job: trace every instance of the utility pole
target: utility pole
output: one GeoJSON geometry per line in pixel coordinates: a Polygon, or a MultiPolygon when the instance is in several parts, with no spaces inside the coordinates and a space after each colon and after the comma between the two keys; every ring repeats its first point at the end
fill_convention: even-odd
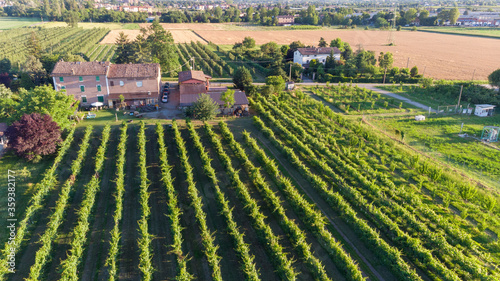
{"type": "Polygon", "coordinates": [[[292,64],[290,64],[289,75],[289,81],[291,81],[291,76],[292,64]]]}
{"type": "Polygon", "coordinates": [[[386,77],[387,67],[385,67],[384,75],[383,80],[383,84],[385,84],[386,77]]]}
{"type": "Polygon", "coordinates": [[[409,56],[407,62],[407,67],[405,68],[409,68],[409,64],[410,58],[409,56]]]}
{"type": "Polygon", "coordinates": [[[192,62],[192,66],[191,69],[194,70],[196,69],[194,69],[195,65],[195,58],[193,57],[191,58],[192,62]]]}
{"type": "Polygon", "coordinates": [[[474,77],[476,69],[474,69],[472,76],[472,83],[474,81],[474,77]]]}
{"type": "Polygon", "coordinates": [[[425,65],[424,70],[422,76],[423,77],[425,77],[426,66],[425,65]]]}
{"type": "Polygon", "coordinates": [[[457,108],[460,106],[460,102],[463,88],[463,85],[461,85],[461,87],[458,101],[457,108]]]}

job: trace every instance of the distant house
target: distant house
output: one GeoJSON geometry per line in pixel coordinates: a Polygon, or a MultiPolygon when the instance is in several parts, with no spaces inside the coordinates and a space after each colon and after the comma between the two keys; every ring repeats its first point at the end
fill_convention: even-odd
{"type": "Polygon", "coordinates": [[[474,106],[476,106],[475,108],[474,115],[481,117],[485,117],[492,116],[494,112],[496,106],[495,105],[485,104],[481,104],[477,105],[474,106]]]}
{"type": "MultiPolygon", "coordinates": [[[[180,102],[179,106],[182,108],[190,106],[197,101],[201,94],[207,94],[222,108],[224,103],[221,99],[221,94],[229,88],[225,87],[210,87],[210,80],[212,77],[204,74],[203,71],[184,71],[179,73],[178,84],[179,84],[180,102]]],[[[222,110],[226,113],[230,112],[239,107],[243,109],[248,107],[249,102],[244,92],[236,90],[234,95],[235,103],[232,108],[226,110],[222,110]]]]}
{"type": "Polygon", "coordinates": [[[340,50],[336,47],[321,47],[317,48],[313,47],[314,48],[298,48],[294,53],[294,63],[298,63],[304,67],[308,67],[311,60],[316,59],[319,63],[325,64],[327,57],[331,55],[333,51],[333,56],[336,61],[340,60],[340,56],[341,54],[340,50]]]}
{"type": "Polygon", "coordinates": [[[75,97],[75,99],[80,100],[80,106],[88,107],[99,102],[103,104],[111,107],[120,100],[120,95],[123,95],[127,104],[132,105],[153,104],[157,103],[160,89],[161,77],[160,65],[156,63],[150,64],[112,64],[109,62],[70,62],[58,61],[51,74],[55,90],[65,90],[67,94],[75,97]]]}
{"type": "Polygon", "coordinates": [[[296,18],[292,15],[284,15],[282,16],[277,16],[277,24],[280,25],[290,25],[294,24],[294,19],[296,18]]]}

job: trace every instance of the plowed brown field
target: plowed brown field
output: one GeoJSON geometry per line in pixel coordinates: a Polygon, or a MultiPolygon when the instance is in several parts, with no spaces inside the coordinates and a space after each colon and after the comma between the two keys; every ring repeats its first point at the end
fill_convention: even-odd
{"type": "MultiPolygon", "coordinates": [[[[396,46],[387,46],[389,31],[357,30],[274,30],[267,31],[257,30],[230,30],[234,26],[222,24],[173,24],[165,23],[163,27],[171,32],[176,43],[181,43],[193,41],[200,41],[204,43],[203,39],[218,44],[233,44],[241,41],[247,36],[254,38],[257,44],[263,44],[272,41],[282,44],[287,44],[298,40],[307,45],[316,45],[322,36],[327,42],[338,37],[349,43],[354,50],[361,48],[374,51],[378,57],[379,52],[392,52],[394,56],[394,65],[398,67],[406,67],[408,62],[410,67],[416,65],[422,74],[425,70],[425,76],[440,79],[450,79],[471,80],[475,69],[474,79],[486,80],[489,74],[500,67],[500,40],[487,38],[431,33],[403,31],[393,33],[396,46]]],[[[121,30],[112,30],[101,43],[113,43],[121,30]]],[[[135,38],[139,32],[138,30],[123,30],[131,38],[135,38]]],[[[141,24],[141,27],[149,25],[141,24]]]]}
{"type": "Polygon", "coordinates": [[[394,65],[400,67],[406,67],[408,60],[410,68],[415,64],[422,74],[425,68],[425,76],[441,79],[471,79],[475,69],[474,79],[486,80],[488,75],[496,69],[500,68],[500,40],[476,37],[418,32],[393,32],[396,46],[386,46],[388,42],[389,31],[339,30],[314,30],[308,31],[304,30],[264,31],[232,31],[198,30],[197,33],[206,40],[218,44],[232,44],[236,42],[240,42],[247,36],[254,38],[257,44],[263,44],[272,41],[282,44],[287,44],[298,40],[307,45],[316,45],[322,36],[328,42],[335,38],[339,37],[350,44],[352,48],[356,49],[360,46],[365,49],[375,51],[377,55],[381,52],[392,52],[394,56],[394,65]]]}

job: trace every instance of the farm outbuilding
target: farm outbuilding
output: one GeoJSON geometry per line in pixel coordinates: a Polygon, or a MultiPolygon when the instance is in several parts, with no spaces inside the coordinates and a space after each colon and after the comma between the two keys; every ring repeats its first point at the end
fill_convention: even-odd
{"type": "Polygon", "coordinates": [[[476,105],[474,113],[476,116],[483,117],[492,116],[494,112],[496,106],[495,105],[485,104],[478,104],[480,105],[476,105]]]}
{"type": "Polygon", "coordinates": [[[500,127],[492,126],[485,126],[483,129],[481,137],[481,140],[489,142],[497,142],[499,138],[500,132],[500,127]]]}

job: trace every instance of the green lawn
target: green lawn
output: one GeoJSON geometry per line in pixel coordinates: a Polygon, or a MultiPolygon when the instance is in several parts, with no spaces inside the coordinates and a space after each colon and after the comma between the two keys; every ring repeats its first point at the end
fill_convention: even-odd
{"type": "Polygon", "coordinates": [[[40,22],[40,18],[27,18],[21,17],[23,18],[15,17],[0,17],[0,30],[5,30],[22,27],[31,25],[40,22]]]}
{"type": "Polygon", "coordinates": [[[374,117],[369,121],[378,127],[395,136],[397,130],[404,132],[404,139],[406,143],[418,149],[429,153],[435,157],[456,167],[465,170],[478,179],[490,185],[500,189],[500,183],[498,179],[500,176],[500,145],[498,142],[487,145],[479,141],[484,126],[500,126],[500,115],[490,117],[483,117],[456,115],[446,116],[437,116],[427,117],[425,121],[416,122],[413,115],[404,116],[378,117],[374,117]],[[462,132],[469,136],[465,138],[458,136],[463,122],[462,132]]]}
{"type": "Polygon", "coordinates": [[[432,32],[461,35],[476,36],[483,37],[500,38],[500,29],[492,27],[460,27],[419,27],[417,31],[432,32]]]}

